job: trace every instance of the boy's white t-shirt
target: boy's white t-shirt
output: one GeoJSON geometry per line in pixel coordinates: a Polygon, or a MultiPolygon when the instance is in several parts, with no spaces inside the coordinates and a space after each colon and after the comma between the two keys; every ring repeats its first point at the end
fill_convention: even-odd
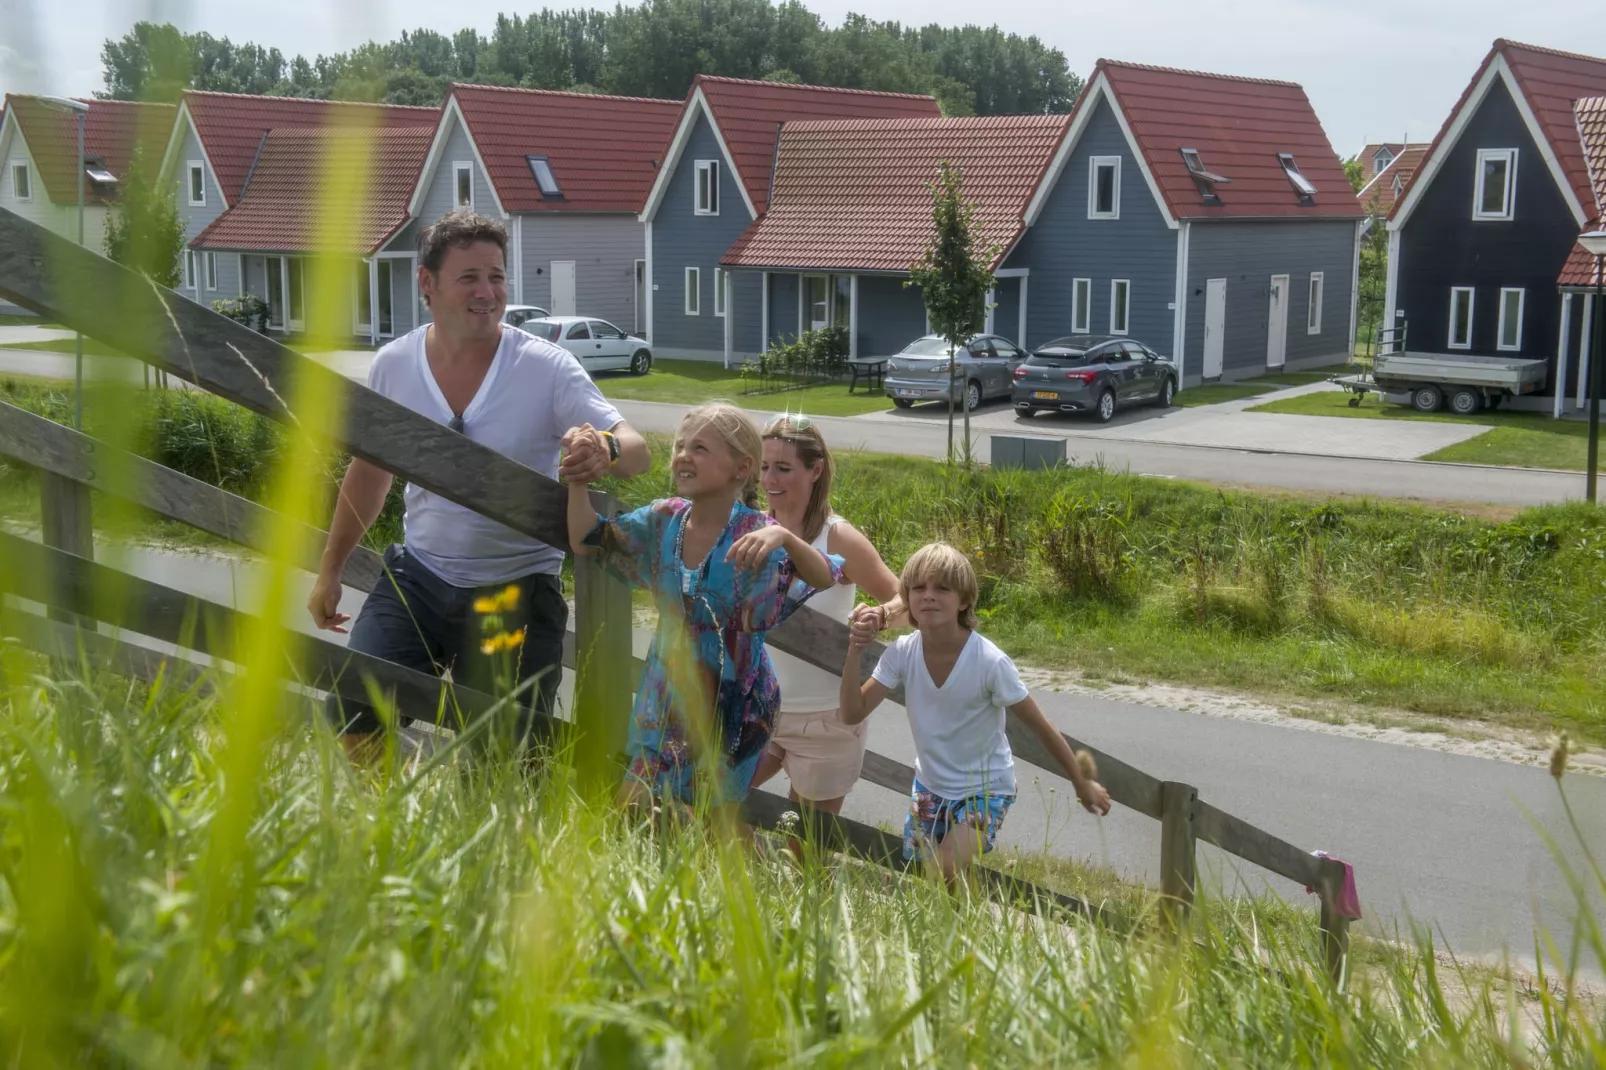
{"type": "Polygon", "coordinates": [[[1013,759],[1006,733],[1006,708],[1025,699],[1030,694],[1009,657],[986,638],[972,631],[946,682],[939,689],[933,681],[925,664],[921,634],[917,631],[898,638],[886,648],[871,676],[888,689],[902,686],[916,750],[916,775],[926,788],[944,798],[956,800],[982,794],[1011,795],[1017,792],[1013,759]]]}
{"type": "MultiPolygon", "coordinates": [[[[555,479],[562,435],[571,428],[586,423],[607,430],[623,420],[618,410],[605,399],[577,360],[565,350],[521,330],[503,326],[501,343],[478,391],[463,413],[465,436],[555,479]]],[[[453,587],[475,587],[507,583],[535,573],[558,574],[565,552],[410,483],[405,489],[405,545],[408,553],[453,587]]],[[[454,415],[428,365],[424,346],[426,325],[382,346],[369,369],[369,388],[441,424],[449,424],[454,415]]]]}

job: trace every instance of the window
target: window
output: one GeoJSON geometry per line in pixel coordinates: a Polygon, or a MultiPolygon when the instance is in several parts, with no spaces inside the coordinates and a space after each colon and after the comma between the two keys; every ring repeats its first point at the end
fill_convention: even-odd
{"type": "Polygon", "coordinates": [[[1090,326],[1091,280],[1086,278],[1077,278],[1073,280],[1072,295],[1072,323],[1071,330],[1073,334],[1091,334],[1090,326]]]}
{"type": "Polygon", "coordinates": [[[1280,153],[1278,159],[1287,177],[1297,193],[1300,203],[1305,205],[1314,204],[1314,198],[1318,191],[1300,171],[1292,154],[1280,153]]]}
{"type": "Polygon", "coordinates": [[[267,300],[269,305],[269,328],[283,330],[285,325],[284,290],[283,277],[283,259],[278,257],[266,257],[264,261],[266,281],[267,300]]]}
{"type": "Polygon", "coordinates": [[[566,340],[587,339],[591,339],[591,334],[587,322],[579,322],[570,327],[566,335],[566,340]]]}
{"type": "Polygon", "coordinates": [[[715,160],[698,160],[695,164],[695,213],[699,215],[719,215],[719,162],[715,160]]]}
{"type": "Polygon", "coordinates": [[[1517,149],[1480,149],[1477,153],[1477,167],[1473,213],[1473,220],[1512,220],[1517,160],[1517,149]]]}
{"type": "Polygon", "coordinates": [[[304,261],[299,258],[287,258],[285,262],[288,279],[288,313],[290,329],[301,329],[304,317],[304,261]]]}
{"type": "Polygon", "coordinates": [[[454,204],[457,209],[468,210],[473,209],[472,162],[455,162],[453,166],[454,176],[454,204]]]}
{"type": "Polygon", "coordinates": [[[806,296],[808,321],[808,329],[821,330],[830,325],[830,280],[828,276],[807,276],[805,296],[806,296]]]}
{"type": "Polygon", "coordinates": [[[217,254],[209,251],[204,253],[205,288],[210,291],[218,290],[218,279],[217,254]]]}
{"type": "Polygon", "coordinates": [[[193,206],[205,206],[206,202],[205,194],[204,167],[202,161],[187,161],[187,185],[188,205],[193,206]]]}
{"type": "Polygon", "coordinates": [[[1184,147],[1179,150],[1190,175],[1201,193],[1204,203],[1218,206],[1221,202],[1216,190],[1217,184],[1229,184],[1229,179],[1206,169],[1197,149],[1184,147]]]}
{"type": "Polygon", "coordinates": [[[195,289],[195,255],[193,250],[184,250],[182,260],[182,288],[187,289],[195,289]]]}
{"type": "Polygon", "coordinates": [[[12,194],[13,198],[19,201],[26,201],[31,200],[31,178],[29,164],[25,163],[13,163],[10,169],[12,194]]]}
{"type": "Polygon", "coordinates": [[[1450,294],[1449,325],[1448,332],[1448,347],[1452,349],[1471,349],[1474,296],[1472,287],[1452,287],[1450,294]]]}
{"type": "Polygon", "coordinates": [[[833,304],[831,321],[833,326],[847,331],[851,326],[853,292],[853,275],[837,275],[832,277],[833,304]]]}
{"type": "Polygon", "coordinates": [[[1121,160],[1120,156],[1092,156],[1090,160],[1090,179],[1088,213],[1090,219],[1119,219],[1121,160]]]}
{"type": "Polygon", "coordinates": [[[1380,149],[1374,156],[1374,173],[1381,171],[1389,165],[1394,158],[1392,151],[1385,147],[1380,149]]]}
{"type": "Polygon", "coordinates": [[[1129,312],[1130,284],[1129,280],[1111,280],[1110,334],[1127,334],[1129,329],[1129,312]]]}
{"type": "Polygon", "coordinates": [[[686,267],[684,274],[685,285],[684,300],[684,313],[689,316],[700,315],[700,269],[696,267],[686,267]]]}
{"type": "Polygon", "coordinates": [[[622,340],[627,336],[618,328],[611,324],[604,321],[591,321],[590,325],[593,338],[608,340],[622,340]]]}
{"type": "Polygon", "coordinates": [[[372,329],[371,317],[372,313],[370,285],[370,266],[366,259],[353,264],[353,291],[355,307],[355,327],[359,332],[366,333],[372,329]]]}
{"type": "Polygon", "coordinates": [[[1501,288],[1500,295],[1497,348],[1503,351],[1516,351],[1521,349],[1523,311],[1525,300],[1525,290],[1521,288],[1501,288]]]}
{"type": "Polygon", "coordinates": [[[558,184],[547,157],[543,156],[529,156],[527,158],[532,174],[536,181],[542,195],[543,199],[553,199],[562,197],[561,189],[558,184]]]}
{"type": "Polygon", "coordinates": [[[1396,200],[1400,197],[1403,191],[1403,182],[1400,176],[1396,174],[1393,179],[1391,188],[1393,196],[1396,200]]]}
{"type": "Polygon", "coordinates": [[[1322,326],[1322,312],[1324,281],[1324,272],[1312,272],[1309,278],[1307,316],[1307,333],[1311,335],[1321,334],[1322,326]]]}
{"type": "Polygon", "coordinates": [[[118,180],[115,175],[108,170],[99,158],[89,158],[85,164],[85,174],[88,180],[97,187],[115,186],[118,180]]]}
{"type": "Polygon", "coordinates": [[[724,269],[715,267],[713,279],[714,289],[714,316],[721,317],[726,316],[725,301],[725,289],[727,285],[727,274],[724,269]]]}

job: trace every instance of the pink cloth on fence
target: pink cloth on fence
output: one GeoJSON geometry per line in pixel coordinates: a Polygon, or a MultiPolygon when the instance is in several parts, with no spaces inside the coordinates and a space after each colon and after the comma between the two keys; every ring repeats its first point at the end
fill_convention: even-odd
{"type": "MultiPolygon", "coordinates": [[[[1353,867],[1349,864],[1324,851],[1319,850],[1312,852],[1315,857],[1337,862],[1344,867],[1344,878],[1336,900],[1332,905],[1335,912],[1342,917],[1358,920],[1362,915],[1355,883],[1353,867]]],[[[1307,894],[1313,894],[1315,890],[1307,886],[1307,894]]]]}

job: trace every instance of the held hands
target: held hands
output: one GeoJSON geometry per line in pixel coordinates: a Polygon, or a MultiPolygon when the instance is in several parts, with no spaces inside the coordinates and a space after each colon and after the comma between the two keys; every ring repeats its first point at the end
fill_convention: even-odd
{"type": "Polygon", "coordinates": [[[784,547],[788,534],[788,530],[777,524],[769,524],[745,535],[735,541],[726,555],[726,561],[737,568],[757,572],[763,567],[774,552],[784,547]]]}
{"type": "Polygon", "coordinates": [[[340,578],[320,572],[307,601],[308,612],[319,629],[345,634],[349,631],[345,626],[351,619],[350,615],[338,612],[342,591],[340,578]]]}
{"type": "Polygon", "coordinates": [[[887,612],[885,607],[860,604],[853,611],[850,617],[850,631],[849,650],[863,650],[876,639],[878,633],[887,627],[887,612]]]}
{"type": "Polygon", "coordinates": [[[600,431],[587,423],[567,431],[561,438],[562,455],[558,469],[559,478],[570,484],[590,484],[605,476],[611,464],[610,453],[600,431]]]}

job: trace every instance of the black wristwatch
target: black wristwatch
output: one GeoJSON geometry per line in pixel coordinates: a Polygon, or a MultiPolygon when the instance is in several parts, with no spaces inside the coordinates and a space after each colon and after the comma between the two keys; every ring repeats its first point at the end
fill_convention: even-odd
{"type": "Polygon", "coordinates": [[[602,431],[600,433],[606,444],[608,449],[610,466],[618,460],[621,452],[621,448],[617,438],[611,431],[602,431]]]}

